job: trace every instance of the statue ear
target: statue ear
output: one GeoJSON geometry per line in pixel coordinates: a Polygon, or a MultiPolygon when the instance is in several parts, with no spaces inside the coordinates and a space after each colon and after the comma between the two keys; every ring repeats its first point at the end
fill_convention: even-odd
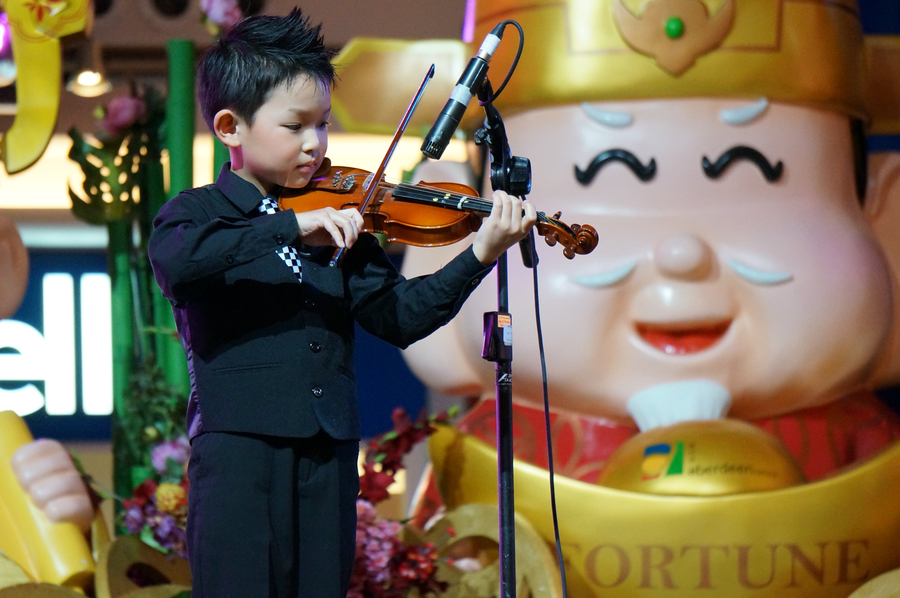
{"type": "Polygon", "coordinates": [[[881,360],[873,374],[873,383],[876,388],[900,382],[900,235],[896,234],[900,226],[900,152],[887,152],[869,155],[868,181],[867,190],[863,211],[886,257],[892,280],[892,294],[893,314],[891,331],[881,360]]]}
{"type": "MultiPolygon", "coordinates": [[[[886,212],[892,211],[896,214],[900,214],[900,152],[883,152],[868,155],[868,182],[864,210],[868,220],[875,226],[875,222],[883,219],[886,212]]],[[[891,219],[894,226],[900,221],[891,219]]]]}

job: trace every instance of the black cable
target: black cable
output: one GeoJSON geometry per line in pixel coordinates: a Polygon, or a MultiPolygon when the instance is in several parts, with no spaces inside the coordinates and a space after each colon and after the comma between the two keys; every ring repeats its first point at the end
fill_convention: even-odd
{"type": "Polygon", "coordinates": [[[520,24],[513,20],[506,20],[499,24],[495,29],[499,29],[501,25],[505,29],[506,26],[511,24],[515,26],[519,33],[519,42],[516,54],[513,62],[505,78],[498,89],[493,94],[489,99],[479,103],[481,106],[494,101],[501,93],[511,78],[512,75],[516,68],[522,53],[524,45],[524,32],[520,24]]]}
{"type": "Polygon", "coordinates": [[[560,539],[556,501],[554,464],[551,433],[551,424],[550,420],[548,382],[540,312],[538,276],[538,261],[536,248],[533,237],[530,245],[532,252],[533,287],[537,336],[541,366],[545,423],[547,443],[551,506],[557,556],[560,573],[563,598],[568,598],[565,568],[560,539]]]}

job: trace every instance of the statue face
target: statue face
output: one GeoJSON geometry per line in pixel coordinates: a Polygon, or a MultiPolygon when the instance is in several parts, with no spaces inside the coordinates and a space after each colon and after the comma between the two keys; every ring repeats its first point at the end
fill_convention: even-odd
{"type": "MultiPolygon", "coordinates": [[[[856,198],[849,119],[836,113],[794,106],[725,100],[689,99],[555,107],[527,112],[505,119],[513,153],[533,160],[533,191],[529,198],[548,215],[561,210],[563,222],[594,225],[600,241],[593,253],[569,260],[539,239],[541,305],[552,401],[556,407],[597,416],[627,418],[626,403],[634,393],[655,385],[688,380],[709,380],[726,388],[732,397],[731,417],[756,418],[828,402],[861,384],[882,350],[891,322],[889,270],[856,198]]],[[[517,252],[510,252],[511,311],[515,322],[514,395],[528,401],[540,403],[540,371],[532,320],[531,272],[522,268],[517,252]]],[[[481,342],[481,312],[495,307],[495,286],[483,283],[455,322],[463,352],[477,361],[481,342]]],[[[492,367],[473,363],[487,391],[493,386],[492,367]]]]}

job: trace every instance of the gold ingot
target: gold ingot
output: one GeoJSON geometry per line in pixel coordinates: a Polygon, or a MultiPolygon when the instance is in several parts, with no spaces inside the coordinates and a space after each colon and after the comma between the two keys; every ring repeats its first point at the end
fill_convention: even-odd
{"type": "Polygon", "coordinates": [[[900,569],[891,572],[883,574],[868,582],[852,594],[849,598],[900,598],[900,569]]]}
{"type": "MultiPolygon", "coordinates": [[[[714,596],[737,598],[846,598],[866,581],[900,566],[900,443],[895,443],[877,456],[828,479],[777,490],[715,496],[667,496],[617,490],[557,476],[556,487],[561,540],[569,578],[587,589],[580,596],[611,598],[696,598],[714,596]]],[[[497,504],[496,451],[491,447],[452,428],[442,427],[429,439],[434,473],[448,510],[472,503],[497,504]]],[[[514,464],[516,512],[524,516],[548,542],[554,542],[547,470],[515,460],[514,464]]]]}
{"type": "MultiPolygon", "coordinates": [[[[495,506],[474,503],[446,513],[423,533],[413,526],[406,526],[401,537],[408,544],[424,544],[428,542],[439,548],[438,579],[449,582],[450,586],[441,598],[470,598],[477,596],[493,595],[499,585],[499,539],[498,514],[495,506]],[[461,558],[476,559],[482,568],[475,572],[465,572],[449,563],[445,559],[456,561],[461,558]]],[[[515,556],[516,584],[518,595],[526,595],[532,598],[561,598],[562,592],[555,555],[529,522],[517,514],[515,518],[516,552],[515,556]]]]}
{"type": "Polygon", "coordinates": [[[98,560],[96,582],[96,598],[118,598],[142,596],[146,598],[169,598],[189,590],[191,586],[190,568],[186,560],[178,557],[170,558],[158,550],[147,545],[136,535],[122,535],[106,547],[98,560]],[[154,592],[143,593],[139,586],[128,577],[128,571],[133,567],[138,567],[144,575],[150,578],[156,583],[154,592]]]}
{"type": "Polygon", "coordinates": [[[74,523],[52,523],[26,493],[19,483],[12,468],[11,459],[17,449],[33,439],[24,421],[14,411],[0,411],[0,550],[25,572],[32,581],[55,584],[75,589],[83,589],[92,586],[95,567],[94,557],[86,538],[74,523]]]}
{"type": "Polygon", "coordinates": [[[785,446],[776,438],[757,427],[743,421],[724,419],[720,420],[684,422],[638,434],[621,445],[607,462],[596,484],[611,488],[653,494],[695,496],[724,495],[780,489],[805,483],[805,476],[785,446]]]}

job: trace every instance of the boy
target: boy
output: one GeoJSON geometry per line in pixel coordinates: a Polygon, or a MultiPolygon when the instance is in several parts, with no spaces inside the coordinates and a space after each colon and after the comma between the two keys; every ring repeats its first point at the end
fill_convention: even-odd
{"type": "Polygon", "coordinates": [[[469,248],[433,275],[405,281],[392,267],[372,235],[358,233],[363,220],[356,210],[276,211],[279,192],[304,187],[324,163],[333,68],[319,32],[296,9],[285,17],[262,16],[246,19],[227,32],[203,57],[198,67],[199,96],[204,118],[232,156],[213,185],[186,191],[161,208],[148,249],[157,281],[172,305],[189,364],[192,385],[187,419],[192,443],[188,539],[195,598],[294,596],[328,598],[345,596],[354,558],[356,520],[358,425],[352,357],[354,320],[374,335],[403,348],[449,321],[498,257],[527,233],[537,219],[533,205],[495,192],[493,209],[469,248]],[[335,247],[348,248],[341,267],[328,267],[335,247]]]}

